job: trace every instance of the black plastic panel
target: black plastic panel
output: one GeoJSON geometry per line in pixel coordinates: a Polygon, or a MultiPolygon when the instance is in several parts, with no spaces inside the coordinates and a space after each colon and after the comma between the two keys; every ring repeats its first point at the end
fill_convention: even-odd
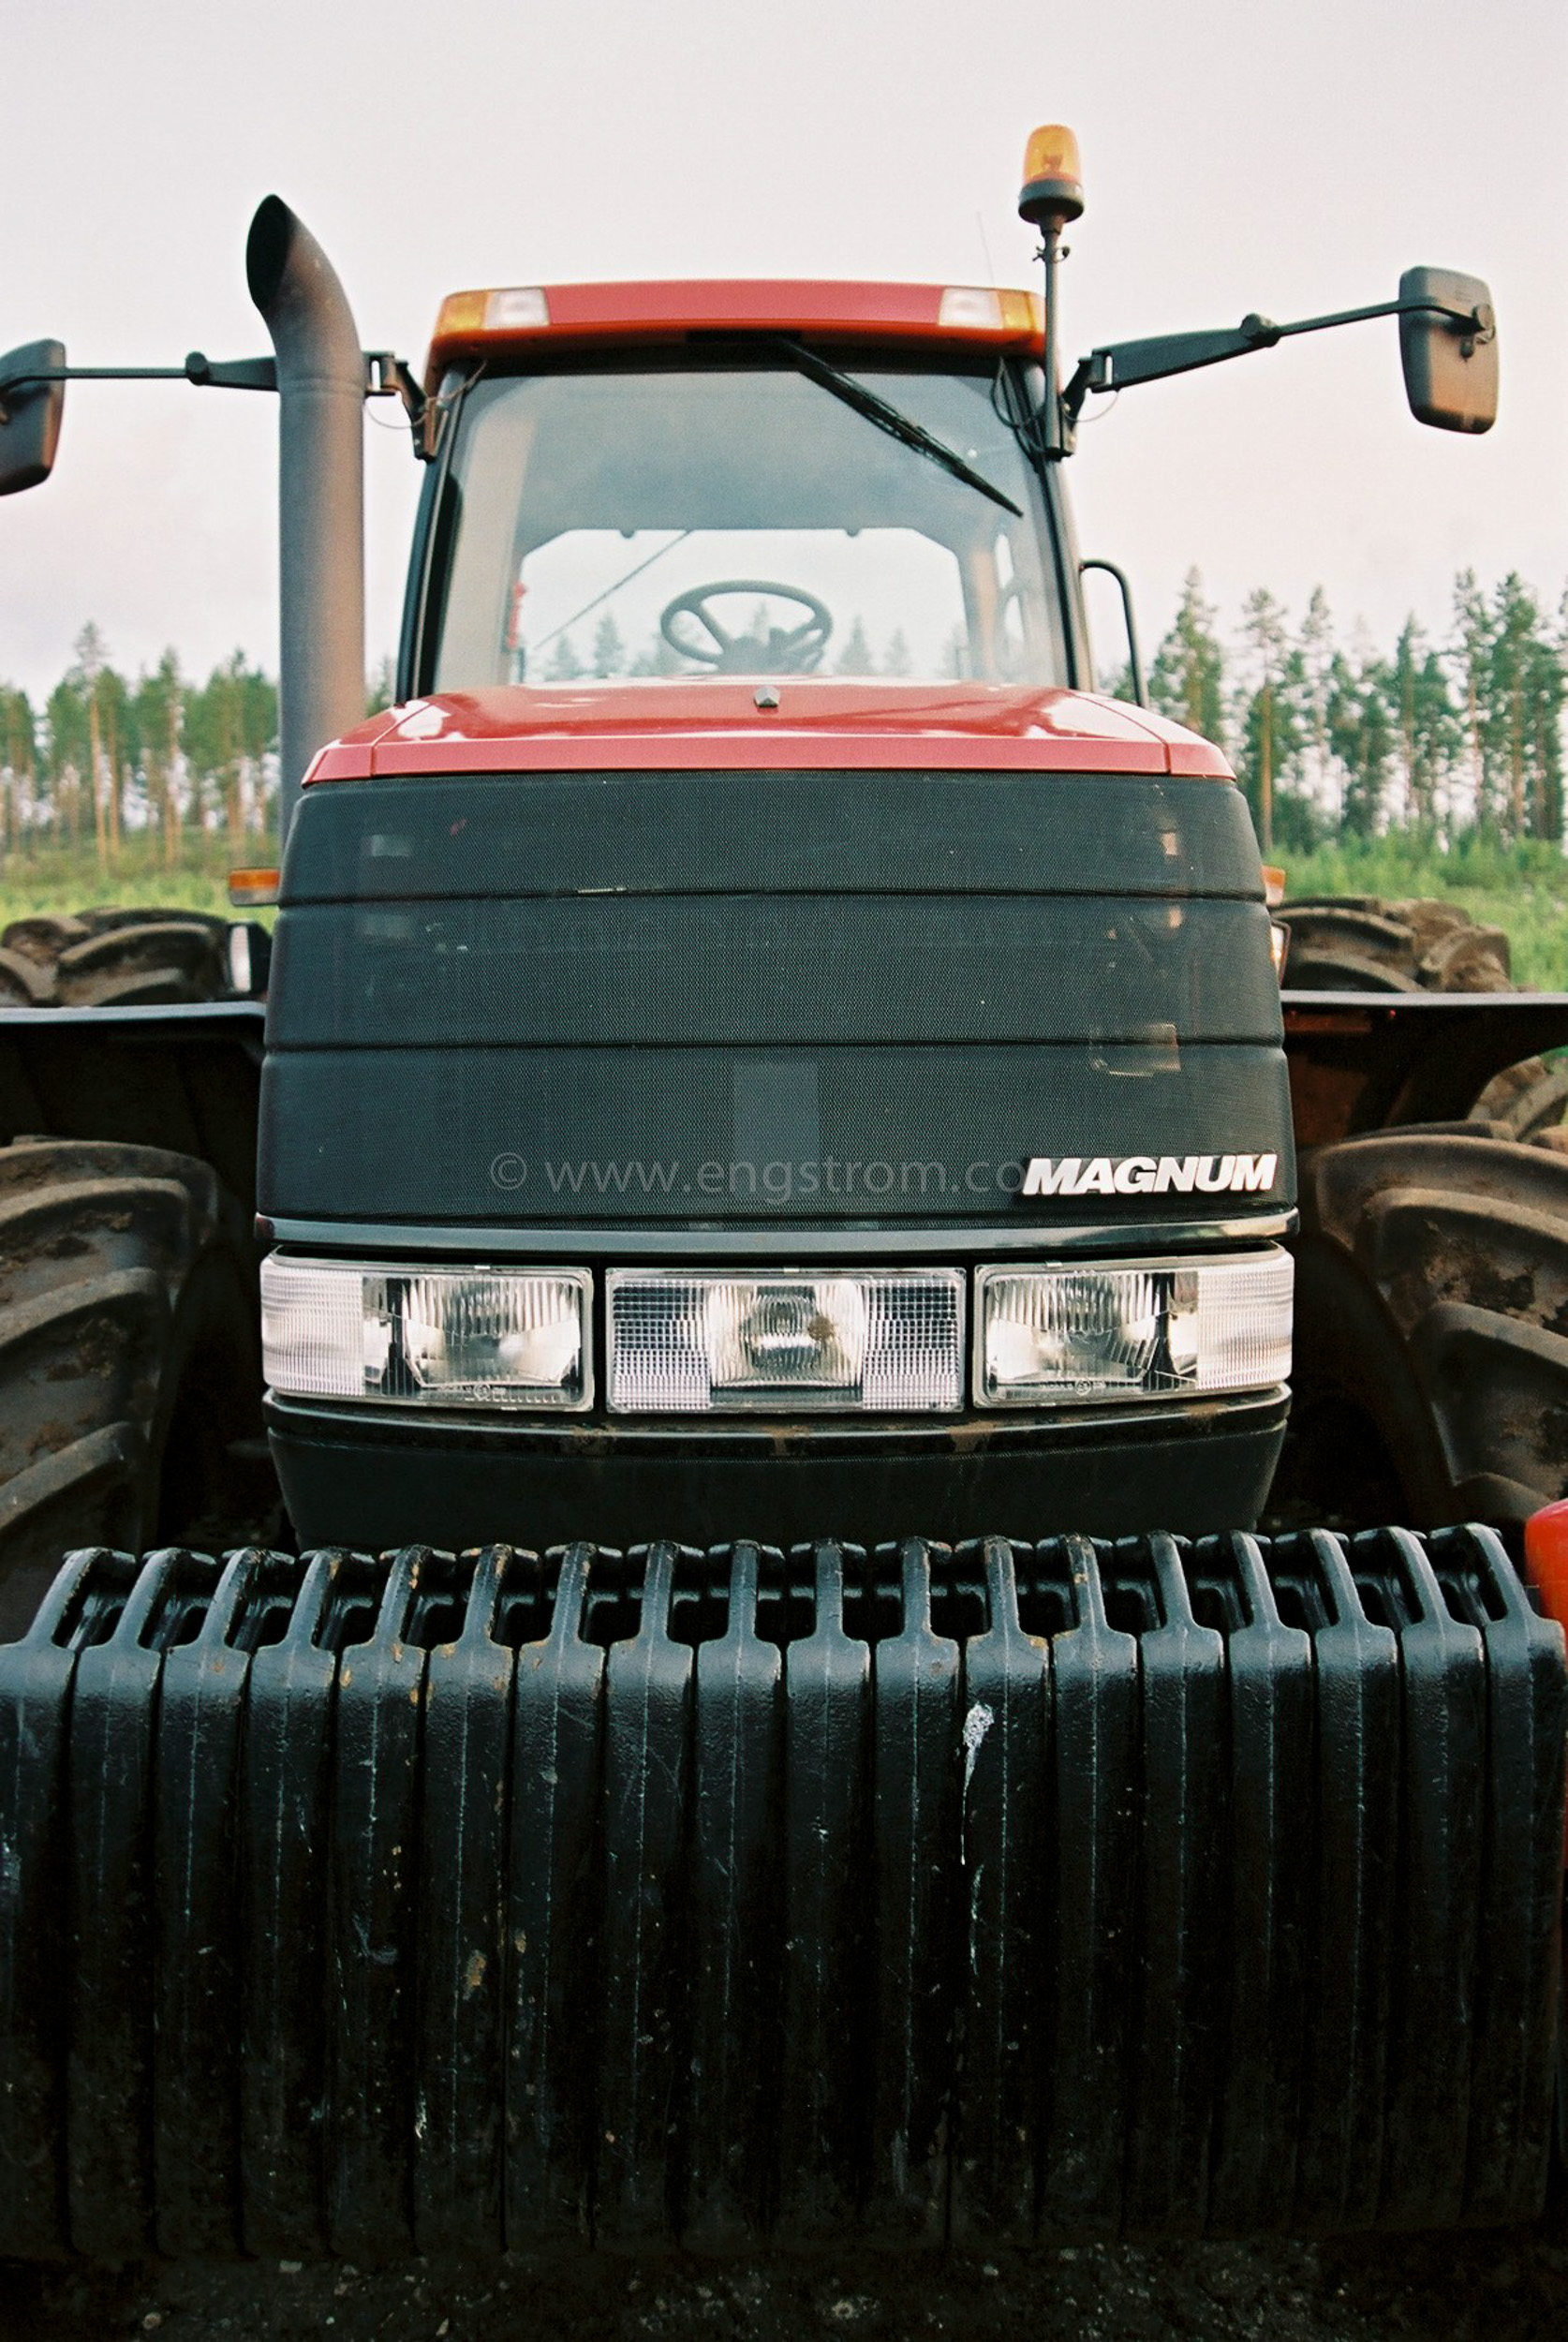
{"type": "Polygon", "coordinates": [[[272,1048],[333,1047],[393,1039],[401,1045],[794,1045],[899,1042],[1142,1042],[1278,1040],[1281,1030],[1279,989],[1268,959],[1266,911],[1259,904],[1143,902],[1113,896],[863,897],[763,895],[315,907],[291,912],[268,1015],[272,1048]]]}
{"type": "Polygon", "coordinates": [[[585,895],[833,892],[923,895],[955,891],[1263,897],[1255,839],[1240,791],[1216,779],[1138,775],[861,771],[717,771],[447,776],[322,785],[306,790],[291,830],[281,889],[285,912],[301,904],[585,895]]]}
{"type": "Polygon", "coordinates": [[[1275,1215],[1295,1196],[1284,1057],[1273,1046],[1054,1046],[853,1047],[818,1051],[543,1048],[308,1050],[270,1054],[264,1075],[259,1208],[269,1215],[344,1219],[581,1223],[845,1220],[995,1222],[1000,1213],[1039,1223],[1192,1219],[1206,1203],[1216,1219],[1257,1208],[1275,1215]],[[1275,1185],[1255,1195],[1179,1193],[1027,1202],[1018,1195],[1022,1164],[1033,1156],[1220,1154],[1233,1150],[1277,1155],[1275,1185]]]}
{"type": "MultiPolygon", "coordinates": [[[[260,1149],[259,1208],[271,1217],[592,1224],[781,1219],[975,1222],[1012,1208],[1022,1164],[1036,1154],[1276,1155],[1275,1209],[1294,1199],[1280,1006],[1250,825],[1238,792],[1218,781],[1038,773],[673,773],[494,776],[323,786],[309,792],[290,841],[274,960],[260,1149]]],[[[1171,1191],[1146,1216],[1191,1217],[1191,1197],[1171,1191]]]]}

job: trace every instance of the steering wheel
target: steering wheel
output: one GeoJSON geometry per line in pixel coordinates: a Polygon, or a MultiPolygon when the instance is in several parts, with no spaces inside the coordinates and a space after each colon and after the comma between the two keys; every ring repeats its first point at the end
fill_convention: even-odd
{"type": "Polygon", "coordinates": [[[806,674],[816,670],[834,628],[832,614],[816,596],[775,582],[754,579],[726,579],[696,587],[673,599],[662,610],[658,623],[663,638],[678,654],[719,674],[806,674]],[[718,597],[741,593],[782,599],[804,608],[807,616],[794,628],[768,627],[765,633],[734,636],[727,631],[708,605],[718,597]],[[708,636],[708,642],[683,641],[674,630],[675,624],[683,615],[690,617],[708,636]]]}

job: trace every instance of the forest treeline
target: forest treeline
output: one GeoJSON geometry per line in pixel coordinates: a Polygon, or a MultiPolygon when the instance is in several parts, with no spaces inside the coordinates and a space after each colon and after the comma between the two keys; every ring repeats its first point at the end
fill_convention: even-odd
{"type": "Polygon", "coordinates": [[[1448,630],[1434,640],[1411,617],[1391,649],[1378,649],[1359,625],[1343,641],[1321,587],[1297,622],[1265,588],[1250,595],[1235,626],[1224,633],[1195,569],[1187,577],[1180,607],[1149,668],[1149,696],[1160,710],[1224,746],[1246,791],[1264,850],[1303,853],[1327,842],[1366,840],[1393,830],[1411,833],[1442,847],[1476,835],[1511,845],[1531,840],[1564,842],[1562,714],[1568,680],[1568,594],[1553,613],[1515,572],[1487,592],[1469,570],[1455,579],[1448,630]]]}
{"type": "Polygon", "coordinates": [[[266,835],[275,822],[277,697],[276,684],[237,652],[200,683],[184,677],[174,650],[132,680],[114,667],[97,626],[88,623],[77,639],[72,664],[41,704],[0,682],[0,851],[26,859],[57,851],[95,851],[100,870],[111,876],[132,837],[171,869],[187,861],[192,845],[243,861],[245,839],[266,835]]]}
{"type": "MultiPolygon", "coordinates": [[[[1468,570],[1455,580],[1449,626],[1435,639],[1410,618],[1391,647],[1379,649],[1359,623],[1342,637],[1321,587],[1296,619],[1265,588],[1250,594],[1234,625],[1223,626],[1194,569],[1148,670],[1149,695],[1157,708],[1225,747],[1246,791],[1265,852],[1302,853],[1321,845],[1406,832],[1439,849],[1469,837],[1564,843],[1563,717],[1568,687],[1568,597],[1553,611],[1515,573],[1487,590],[1468,570]]],[[[0,854],[34,859],[56,850],[93,853],[107,876],[134,838],[140,862],[244,861],[248,843],[276,826],[276,683],[237,652],[201,682],[184,676],[174,651],[132,679],[116,668],[96,625],[79,635],[70,667],[41,704],[0,681],[0,854]]],[[[367,689],[368,709],[389,704],[392,676],[385,667],[367,689]]]]}

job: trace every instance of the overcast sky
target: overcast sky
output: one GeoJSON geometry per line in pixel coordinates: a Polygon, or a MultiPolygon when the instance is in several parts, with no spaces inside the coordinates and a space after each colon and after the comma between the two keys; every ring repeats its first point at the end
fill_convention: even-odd
{"type": "MultiPolygon", "coordinates": [[[[1441,630],[1455,569],[1472,564],[1488,582],[1516,567],[1555,603],[1568,579],[1568,10],[1560,0],[0,0],[7,74],[0,348],[55,334],[77,363],[177,363],[191,346],[229,358],[267,348],[244,286],[248,215],[269,189],[293,203],[336,261],[365,342],[422,358],[441,293],[455,287],[600,277],[757,274],[1032,283],[1031,243],[1013,208],[1025,134],[1037,120],[1067,120],[1080,134],[1088,201],[1065,274],[1064,347],[1265,313],[1282,319],[1392,296],[1404,265],[1435,262],[1488,277],[1501,323],[1502,416],[1484,441],[1421,430],[1403,408],[1394,324],[1372,323],[1126,395],[1085,431],[1072,471],[1083,547],[1132,570],[1146,639],[1158,638],[1191,563],[1228,613],[1260,582],[1298,609],[1320,580],[1347,630],[1359,615],[1386,642],[1411,609],[1441,630]]],[[[275,660],[274,408],[270,398],[168,386],[74,386],[54,480],[0,506],[0,676],[37,689],[57,676],[86,617],[132,669],[172,643],[197,672],[235,647],[275,660]]],[[[392,647],[418,470],[384,406],[367,431],[370,663],[392,647]]]]}

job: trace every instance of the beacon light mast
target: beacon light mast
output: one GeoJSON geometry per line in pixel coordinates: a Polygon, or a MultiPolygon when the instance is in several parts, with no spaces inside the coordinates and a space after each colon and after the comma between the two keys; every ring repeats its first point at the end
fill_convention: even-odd
{"type": "Polygon", "coordinates": [[[1064,125],[1036,127],[1027,143],[1018,209],[1021,216],[1040,230],[1044,269],[1044,393],[1036,432],[1039,452],[1054,461],[1072,452],[1076,419],[1089,392],[1117,391],[1272,348],[1283,339],[1391,315],[1399,319],[1401,362],[1409,404],[1417,420],[1436,427],[1473,434],[1487,431],[1496,418],[1499,376],[1496,322],[1488,288],[1482,279],[1442,268],[1415,267],[1403,272],[1396,300],[1280,324],[1253,312],[1235,329],[1192,332],[1099,346],[1079,361],[1064,390],[1058,381],[1058,289],[1062,230],[1083,214],[1085,200],[1077,140],[1064,125]]]}
{"type": "Polygon", "coordinates": [[[1042,453],[1054,460],[1071,452],[1072,438],[1060,394],[1058,375],[1058,295],[1062,230],[1083,214],[1084,201],[1078,144],[1073,131],[1062,126],[1048,125],[1032,131],[1026,149],[1023,184],[1018,200],[1019,215],[1041,231],[1044,278],[1044,390],[1039,438],[1042,453]]]}

